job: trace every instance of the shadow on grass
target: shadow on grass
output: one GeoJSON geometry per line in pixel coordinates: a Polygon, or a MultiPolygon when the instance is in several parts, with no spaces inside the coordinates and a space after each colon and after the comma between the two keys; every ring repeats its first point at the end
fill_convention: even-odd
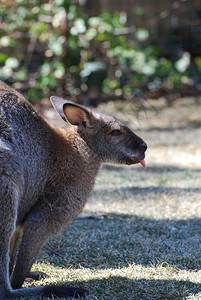
{"type": "Polygon", "coordinates": [[[163,280],[132,280],[122,277],[111,277],[109,278],[89,281],[85,287],[91,291],[93,297],[93,292],[97,299],[123,299],[132,300],[147,299],[158,300],[156,299],[167,300],[184,299],[189,296],[198,294],[201,290],[201,284],[194,283],[189,281],[163,280]]]}
{"type": "Polygon", "coordinates": [[[55,266],[59,266],[81,268],[79,267],[99,269],[118,268],[126,267],[133,263],[147,267],[163,264],[183,270],[199,270],[201,265],[200,244],[201,246],[201,219],[197,218],[184,220],[156,220],[136,217],[132,215],[120,215],[110,214],[107,219],[100,220],[86,219],[77,220],[67,228],[59,239],[51,239],[48,245],[49,253],[45,252],[45,259],[55,266]],[[59,258],[54,252],[59,252],[59,258]]]}
{"type": "MultiPolygon", "coordinates": [[[[147,280],[143,279],[139,280],[132,280],[124,277],[116,276],[110,276],[112,277],[101,279],[97,279],[86,281],[79,281],[63,284],[61,286],[67,286],[86,289],[90,293],[87,297],[88,300],[92,299],[117,300],[141,300],[139,299],[148,300],[175,300],[188,299],[185,297],[192,296],[199,297],[201,289],[201,284],[195,283],[189,281],[169,280],[147,280]]],[[[54,297],[50,299],[59,299],[54,297]]],[[[84,296],[80,299],[86,299],[84,296]]]]}
{"type": "Polygon", "coordinates": [[[107,172],[121,171],[126,172],[129,170],[133,170],[135,167],[135,172],[144,173],[144,172],[153,174],[153,173],[157,174],[166,173],[186,173],[190,171],[192,173],[199,174],[201,173],[201,169],[197,169],[181,168],[173,166],[166,166],[168,165],[162,166],[164,165],[158,166],[147,166],[146,171],[142,168],[136,168],[136,166],[132,167],[129,167],[125,168],[125,166],[121,166],[117,165],[118,166],[107,164],[109,165],[104,165],[103,169],[107,170],[107,172]]]}
{"type": "MultiPolygon", "coordinates": [[[[161,167],[155,166],[148,167],[146,168],[146,172],[150,173],[154,174],[153,173],[157,174],[164,173],[185,173],[183,174],[190,172],[190,173],[199,174],[201,173],[201,169],[197,169],[181,168],[173,166],[159,166],[161,167]]],[[[138,172],[144,172],[144,171],[141,167],[139,170],[138,168],[138,172]]]]}
{"type": "MultiPolygon", "coordinates": [[[[135,196],[139,195],[162,194],[173,194],[177,193],[178,195],[182,193],[196,193],[201,194],[201,188],[185,188],[175,187],[155,186],[151,186],[147,187],[129,187],[111,188],[100,187],[94,191],[93,190],[93,195],[95,196],[101,193],[99,192],[108,194],[108,192],[112,193],[113,195],[118,194],[120,193],[126,197],[130,196],[128,195],[135,196]]],[[[122,201],[122,199],[119,200],[122,201]]]]}

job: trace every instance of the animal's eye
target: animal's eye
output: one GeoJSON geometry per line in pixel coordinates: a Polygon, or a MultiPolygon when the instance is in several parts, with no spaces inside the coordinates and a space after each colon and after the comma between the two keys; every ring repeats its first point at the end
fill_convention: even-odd
{"type": "Polygon", "coordinates": [[[109,133],[114,136],[118,136],[122,134],[123,133],[119,130],[113,130],[109,133]]]}

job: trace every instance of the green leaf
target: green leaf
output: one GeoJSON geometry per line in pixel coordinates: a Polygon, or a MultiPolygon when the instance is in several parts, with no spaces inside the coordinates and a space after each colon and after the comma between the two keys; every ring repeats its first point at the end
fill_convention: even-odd
{"type": "Polygon", "coordinates": [[[19,62],[17,58],[13,57],[11,57],[7,59],[5,63],[5,66],[11,69],[15,69],[19,66],[19,62]]]}
{"type": "Polygon", "coordinates": [[[3,36],[0,40],[0,45],[3,47],[8,47],[10,44],[10,37],[8,36],[3,36]]]}
{"type": "Polygon", "coordinates": [[[47,30],[48,26],[49,25],[43,22],[42,23],[40,22],[36,22],[38,23],[34,23],[30,28],[30,31],[33,35],[34,37],[39,38],[41,34],[47,30]]]}
{"type": "Polygon", "coordinates": [[[185,72],[188,68],[190,64],[191,60],[191,58],[190,53],[186,52],[183,55],[175,64],[176,69],[181,73],[185,72]]]}
{"type": "Polygon", "coordinates": [[[51,64],[48,62],[47,62],[43,63],[43,65],[41,67],[41,74],[44,76],[46,76],[50,74],[51,70],[51,64]]]}
{"type": "Polygon", "coordinates": [[[7,60],[8,56],[4,53],[0,53],[0,63],[3,63],[7,60]]]}
{"type": "Polygon", "coordinates": [[[101,22],[102,21],[100,17],[91,17],[90,19],[89,17],[88,24],[93,27],[97,27],[100,26],[101,22]]]}
{"type": "Polygon", "coordinates": [[[84,20],[80,18],[79,18],[77,19],[76,19],[73,26],[70,31],[71,34],[77,36],[75,35],[82,34],[86,31],[86,28],[84,20]]]}
{"type": "Polygon", "coordinates": [[[21,69],[17,72],[16,76],[16,80],[22,81],[26,80],[27,76],[27,71],[25,69],[21,69]]]}
{"type": "Polygon", "coordinates": [[[100,62],[88,62],[86,63],[85,63],[81,72],[80,71],[80,76],[83,78],[88,77],[91,73],[96,72],[102,70],[104,70],[106,66],[105,65],[104,63],[100,62]]]}
{"type": "Polygon", "coordinates": [[[136,13],[137,11],[137,15],[142,16],[144,13],[144,8],[142,6],[138,6],[137,9],[136,13]]]}
{"type": "Polygon", "coordinates": [[[60,56],[62,55],[63,45],[64,41],[65,43],[65,37],[63,36],[61,36],[57,38],[52,37],[49,41],[48,44],[50,49],[55,55],[60,56]]]}
{"type": "Polygon", "coordinates": [[[139,28],[136,32],[135,35],[136,33],[136,38],[140,41],[142,42],[148,39],[149,37],[149,31],[147,29],[143,28],[139,28]]]}

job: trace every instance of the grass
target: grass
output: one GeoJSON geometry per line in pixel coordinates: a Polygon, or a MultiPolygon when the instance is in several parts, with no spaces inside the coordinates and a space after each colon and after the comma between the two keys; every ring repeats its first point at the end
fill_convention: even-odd
{"type": "MultiPolygon", "coordinates": [[[[195,99],[188,99],[177,102],[174,107],[166,107],[162,100],[157,102],[158,114],[151,112],[146,118],[139,120],[141,129],[138,133],[148,142],[147,163],[149,167],[145,170],[139,166],[128,167],[107,165],[102,168],[96,182],[95,188],[81,216],[95,215],[99,217],[88,219],[83,218],[74,221],[59,237],[51,239],[43,250],[33,268],[47,273],[50,277],[36,282],[26,283],[27,286],[50,284],[67,284],[73,286],[83,287],[89,290],[91,294],[85,299],[92,300],[141,299],[145,300],[160,299],[187,299],[196,300],[201,299],[201,185],[201,140],[200,101],[195,99]]],[[[114,109],[113,104],[108,104],[99,109],[108,111],[114,109]]],[[[132,127],[131,116],[128,117],[131,128],[132,127]]]]}

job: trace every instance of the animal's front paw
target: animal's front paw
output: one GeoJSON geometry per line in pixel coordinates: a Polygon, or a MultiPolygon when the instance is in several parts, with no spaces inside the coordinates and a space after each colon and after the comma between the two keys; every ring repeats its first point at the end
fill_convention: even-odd
{"type": "Polygon", "coordinates": [[[38,271],[32,271],[34,272],[30,272],[28,276],[26,277],[25,281],[28,282],[34,280],[38,281],[38,280],[47,278],[49,277],[46,273],[38,271]]]}

